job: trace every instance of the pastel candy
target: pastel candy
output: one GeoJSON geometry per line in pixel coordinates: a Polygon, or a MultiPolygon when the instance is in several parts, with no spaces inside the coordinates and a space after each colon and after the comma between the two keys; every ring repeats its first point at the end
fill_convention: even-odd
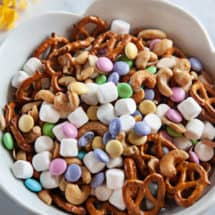
{"type": "Polygon", "coordinates": [[[201,62],[198,58],[194,57],[192,57],[188,60],[190,61],[192,70],[199,72],[203,69],[203,66],[201,62]]]}
{"type": "Polygon", "coordinates": [[[151,130],[150,126],[146,123],[142,121],[138,122],[137,122],[134,127],[134,130],[137,135],[142,136],[146,136],[150,134],[151,130]]]}
{"type": "Polygon", "coordinates": [[[168,119],[173,122],[178,123],[179,123],[183,120],[182,117],[179,112],[174,109],[170,108],[166,113],[167,114],[165,114],[168,119]]]}
{"type": "Polygon", "coordinates": [[[94,132],[88,131],[90,132],[87,132],[82,136],[79,138],[78,143],[79,147],[83,147],[92,142],[92,141],[94,137],[94,132]]]}
{"type": "Polygon", "coordinates": [[[96,198],[100,201],[107,201],[110,197],[113,191],[110,189],[105,185],[100,185],[102,186],[97,186],[95,189],[95,194],[96,198]]]}
{"type": "Polygon", "coordinates": [[[164,115],[165,117],[165,115],[170,108],[167,104],[159,104],[157,107],[156,113],[161,119],[164,115]]]}
{"type": "Polygon", "coordinates": [[[40,176],[40,182],[43,188],[48,189],[54,189],[58,187],[59,185],[59,176],[55,176],[51,175],[52,174],[48,171],[44,171],[46,172],[42,172],[40,176]]]}
{"type": "Polygon", "coordinates": [[[215,137],[215,127],[209,122],[205,122],[204,125],[204,129],[202,134],[202,138],[207,138],[205,139],[213,140],[215,137]]]}
{"type": "Polygon", "coordinates": [[[111,24],[111,29],[109,30],[117,34],[128,34],[130,31],[130,25],[129,23],[124,21],[125,20],[123,20],[117,19],[113,20],[111,24]]]}
{"type": "Polygon", "coordinates": [[[198,119],[193,119],[189,121],[186,125],[186,129],[185,136],[189,139],[196,140],[200,138],[203,132],[204,128],[204,123],[198,119]]]}
{"type": "Polygon", "coordinates": [[[64,138],[66,138],[66,136],[63,131],[63,125],[67,123],[68,122],[62,122],[64,123],[57,124],[57,125],[53,127],[52,131],[56,138],[60,141],[64,138]]]}
{"type": "Polygon", "coordinates": [[[121,122],[119,118],[115,118],[112,120],[111,121],[109,125],[109,133],[113,136],[111,137],[116,137],[120,132],[122,127],[121,124],[121,122]]]}
{"type": "Polygon", "coordinates": [[[11,168],[13,175],[17,178],[22,179],[31,178],[33,175],[33,168],[30,162],[22,160],[17,160],[17,161],[13,163],[11,168]]]}
{"type": "Polygon", "coordinates": [[[135,120],[133,116],[129,115],[122,115],[121,117],[120,115],[121,126],[121,130],[127,132],[134,127],[135,123],[135,120]]]}
{"type": "Polygon", "coordinates": [[[145,116],[143,121],[147,124],[148,124],[151,129],[151,133],[157,133],[159,129],[160,129],[162,125],[161,120],[158,116],[159,115],[157,115],[153,113],[150,113],[145,116]]]}
{"type": "Polygon", "coordinates": [[[185,90],[183,88],[179,87],[174,87],[170,90],[172,90],[172,95],[170,97],[171,100],[175,102],[180,102],[184,100],[186,96],[185,90]]]}
{"type": "Polygon", "coordinates": [[[60,149],[60,155],[64,157],[73,157],[78,155],[78,147],[77,140],[72,138],[65,138],[61,140],[60,149]]]}
{"type": "Polygon", "coordinates": [[[153,100],[155,96],[155,91],[152,89],[144,89],[144,99],[149,100],[153,100]]]}
{"type": "Polygon", "coordinates": [[[117,72],[113,72],[113,73],[109,75],[108,80],[108,82],[114,82],[112,83],[117,84],[119,81],[120,76],[119,75],[117,72]]]}
{"type": "Polygon", "coordinates": [[[198,164],[200,163],[199,160],[199,159],[196,153],[191,150],[189,152],[190,160],[198,164]]]}
{"type": "Polygon", "coordinates": [[[31,59],[27,59],[29,60],[24,64],[23,69],[25,72],[31,76],[32,75],[37,71],[41,71],[42,65],[41,61],[37,58],[33,57],[29,58],[31,59]]]}
{"type": "Polygon", "coordinates": [[[94,150],[94,155],[97,160],[104,163],[108,163],[110,160],[110,159],[106,152],[105,152],[101,149],[97,148],[95,149],[94,150]]]}
{"type": "Polygon", "coordinates": [[[55,158],[57,159],[52,160],[49,167],[49,170],[51,174],[57,176],[61,175],[66,171],[67,165],[66,161],[64,159],[60,158],[55,158]]]}
{"type": "Polygon", "coordinates": [[[73,124],[66,122],[62,125],[62,130],[64,135],[66,136],[64,137],[71,138],[76,138],[78,134],[78,130],[77,129],[73,124]]]}
{"type": "Polygon", "coordinates": [[[120,76],[128,74],[130,70],[129,66],[126,62],[120,61],[118,61],[114,63],[113,71],[119,74],[120,76]]]}
{"type": "Polygon", "coordinates": [[[37,138],[34,144],[34,148],[37,153],[44,151],[50,151],[52,150],[54,146],[54,142],[53,141],[50,137],[46,136],[41,136],[37,138]]]}
{"type": "Polygon", "coordinates": [[[11,84],[12,86],[16,88],[20,88],[19,87],[23,81],[27,79],[28,77],[29,79],[29,75],[25,72],[23,71],[19,71],[12,77],[11,84]]]}
{"type": "Polygon", "coordinates": [[[112,71],[113,67],[113,63],[112,62],[109,58],[105,57],[99,57],[97,60],[96,65],[97,67],[100,71],[108,73],[108,72],[112,71]]]}
{"type": "Polygon", "coordinates": [[[94,83],[87,83],[86,85],[88,88],[88,93],[87,93],[83,95],[81,95],[82,102],[83,100],[86,104],[91,105],[97,105],[98,101],[97,95],[98,85],[94,83]]]}
{"type": "Polygon", "coordinates": [[[42,186],[41,185],[37,180],[31,178],[27,178],[29,179],[26,179],[24,183],[26,188],[31,191],[37,193],[41,191],[42,190],[42,186]]]}
{"type": "Polygon", "coordinates": [[[110,204],[111,204],[120,210],[122,210],[122,211],[126,209],[126,206],[124,202],[122,189],[116,189],[118,190],[114,190],[109,199],[110,204]]]}
{"type": "Polygon", "coordinates": [[[112,159],[106,164],[106,165],[108,169],[117,168],[119,168],[123,166],[123,161],[122,157],[117,157],[112,159]]]}
{"type": "Polygon", "coordinates": [[[113,120],[115,117],[114,108],[112,104],[110,103],[109,103],[99,106],[96,115],[97,113],[97,117],[99,120],[100,121],[105,124],[109,124],[111,120],[113,120]]]}
{"type": "Polygon", "coordinates": [[[79,165],[75,164],[70,164],[67,169],[65,175],[66,180],[70,182],[76,182],[81,178],[82,172],[81,167],[79,165]]]}
{"type": "Polygon", "coordinates": [[[105,132],[103,136],[103,144],[105,144],[106,145],[109,140],[113,139],[112,135],[108,132],[105,132]]]}
{"type": "Polygon", "coordinates": [[[206,162],[212,159],[214,155],[214,149],[211,147],[207,145],[202,143],[203,142],[198,142],[200,143],[196,144],[194,150],[196,154],[197,154],[199,159],[204,162],[206,162]]]}
{"type": "Polygon", "coordinates": [[[124,172],[123,170],[119,169],[111,168],[113,169],[110,169],[106,170],[106,183],[108,188],[111,189],[119,189],[123,187],[125,177],[124,172]]]}
{"type": "Polygon", "coordinates": [[[42,151],[44,152],[41,152],[33,156],[32,160],[32,164],[35,170],[39,172],[42,171],[48,170],[50,163],[51,153],[47,151],[42,151]]]}
{"type": "Polygon", "coordinates": [[[128,114],[129,115],[135,112],[136,110],[136,105],[135,101],[131,98],[122,98],[124,99],[120,99],[116,101],[115,106],[115,111],[117,116],[120,116],[128,114]]]}
{"type": "Polygon", "coordinates": [[[179,148],[179,149],[187,151],[192,145],[192,142],[190,140],[183,136],[184,137],[178,137],[174,138],[174,139],[173,141],[177,148],[179,148]]]}
{"type": "Polygon", "coordinates": [[[98,174],[94,175],[91,183],[91,187],[94,188],[95,188],[103,184],[105,177],[104,172],[99,172],[101,173],[96,173],[98,174]]]}

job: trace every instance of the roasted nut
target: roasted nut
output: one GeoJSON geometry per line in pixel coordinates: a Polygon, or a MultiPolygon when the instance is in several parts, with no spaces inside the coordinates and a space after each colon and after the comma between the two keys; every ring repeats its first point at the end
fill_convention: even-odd
{"type": "Polygon", "coordinates": [[[58,82],[60,85],[67,86],[71,83],[71,82],[76,81],[74,77],[70,76],[62,76],[59,80],[58,78],[58,82]]]}
{"type": "Polygon", "coordinates": [[[38,195],[38,196],[45,204],[50,205],[52,204],[52,199],[51,195],[50,195],[48,190],[43,190],[39,192],[38,195]]]}
{"type": "Polygon", "coordinates": [[[42,100],[48,103],[51,103],[51,105],[54,101],[54,97],[55,95],[49,90],[45,90],[41,89],[43,90],[38,91],[35,96],[34,95],[35,100],[42,100]]]}
{"type": "Polygon", "coordinates": [[[74,60],[76,62],[74,63],[81,64],[85,64],[88,59],[89,53],[88,51],[84,51],[82,52],[78,55],[76,56],[74,60]]]}
{"type": "Polygon", "coordinates": [[[147,67],[148,62],[150,59],[150,50],[145,48],[144,50],[139,52],[136,59],[135,63],[137,68],[140,69],[145,69],[146,65],[147,67]]]}
{"type": "Polygon", "coordinates": [[[152,50],[152,51],[158,55],[159,56],[161,56],[165,54],[169,49],[173,47],[173,41],[168,39],[162,39],[161,41],[155,44],[152,50]]]}
{"type": "Polygon", "coordinates": [[[31,110],[32,110],[32,109],[36,104],[37,107],[42,103],[39,101],[35,102],[31,102],[26,104],[22,106],[22,110],[21,111],[22,113],[26,113],[31,110]]]}
{"type": "Polygon", "coordinates": [[[95,70],[95,67],[89,66],[91,67],[86,68],[82,70],[83,69],[79,68],[78,69],[76,72],[76,76],[77,80],[82,81],[83,81],[91,77],[93,74],[95,70]]]}
{"type": "Polygon", "coordinates": [[[162,116],[162,122],[163,124],[168,126],[172,128],[174,130],[179,133],[185,133],[186,129],[183,124],[179,123],[175,123],[169,120],[164,116],[163,118],[162,116]]]}
{"type": "Polygon", "coordinates": [[[163,39],[167,37],[166,33],[158,29],[145,29],[147,30],[143,30],[139,32],[138,37],[140,37],[144,39],[145,40],[161,39],[163,39]]]}
{"type": "Polygon", "coordinates": [[[4,116],[2,112],[0,112],[0,130],[2,130],[3,131],[6,127],[6,122],[4,116]]]}
{"type": "Polygon", "coordinates": [[[65,177],[63,176],[61,176],[59,184],[59,189],[63,192],[65,192],[66,187],[68,183],[65,179],[65,177]]]}
{"type": "Polygon", "coordinates": [[[86,167],[82,166],[81,168],[82,172],[82,177],[81,175],[82,181],[82,183],[85,184],[90,184],[92,179],[91,173],[90,172],[86,167]]]}

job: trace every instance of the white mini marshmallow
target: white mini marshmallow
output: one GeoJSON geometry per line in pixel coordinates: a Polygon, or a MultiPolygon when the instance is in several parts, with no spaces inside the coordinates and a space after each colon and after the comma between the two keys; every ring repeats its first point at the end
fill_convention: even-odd
{"type": "Polygon", "coordinates": [[[124,99],[120,99],[116,101],[115,105],[115,109],[116,115],[120,116],[125,115],[129,115],[135,112],[136,110],[136,101],[135,103],[134,99],[130,98],[122,98],[124,99]]]}
{"type": "Polygon", "coordinates": [[[213,140],[215,137],[215,127],[209,122],[205,122],[205,126],[202,134],[202,138],[207,138],[205,139],[213,140]]]}
{"type": "Polygon", "coordinates": [[[40,176],[40,182],[43,188],[48,189],[53,189],[58,187],[59,185],[59,176],[55,176],[51,175],[52,174],[48,171],[44,171],[46,172],[42,172],[40,176]]]}
{"type": "Polygon", "coordinates": [[[34,144],[34,148],[37,153],[45,151],[50,151],[52,150],[54,146],[54,142],[53,141],[50,137],[46,136],[41,136],[37,138],[34,144]]]}
{"type": "Polygon", "coordinates": [[[204,128],[204,124],[201,120],[197,119],[193,119],[189,121],[186,125],[186,129],[185,136],[189,139],[195,140],[199,139],[202,135],[204,128]]]}
{"type": "Polygon", "coordinates": [[[112,169],[110,168],[122,167],[123,165],[123,161],[122,157],[117,157],[113,159],[112,159],[106,164],[107,166],[107,168],[112,169]]]}
{"type": "Polygon", "coordinates": [[[29,75],[25,72],[23,71],[19,71],[12,77],[11,84],[12,86],[16,88],[20,88],[19,87],[23,81],[27,79],[28,77],[29,79],[29,75]]]}
{"type": "Polygon", "coordinates": [[[202,143],[203,142],[200,142],[196,144],[194,150],[196,153],[198,157],[201,161],[206,162],[212,159],[214,155],[214,149],[211,147],[207,145],[202,143]]]}
{"type": "Polygon", "coordinates": [[[149,125],[151,129],[151,133],[157,133],[160,128],[161,128],[162,124],[161,120],[158,115],[157,115],[153,113],[150,113],[145,116],[143,121],[149,125]]]}
{"type": "Polygon", "coordinates": [[[110,189],[106,187],[108,186],[104,185],[102,185],[95,188],[95,194],[96,198],[100,201],[107,201],[110,197],[113,191],[110,189]]]}
{"type": "Polygon", "coordinates": [[[39,172],[42,171],[48,170],[50,163],[51,153],[47,151],[42,151],[44,152],[41,152],[33,156],[32,160],[32,164],[35,170],[39,172]]]}
{"type": "Polygon", "coordinates": [[[56,123],[60,118],[60,116],[59,112],[53,107],[54,106],[45,102],[43,102],[40,108],[39,115],[40,120],[46,122],[52,123],[56,123]]]}
{"type": "Polygon", "coordinates": [[[118,93],[116,85],[112,82],[108,82],[98,86],[97,96],[98,100],[101,104],[109,103],[115,101],[118,97],[118,93]]]}
{"type": "Polygon", "coordinates": [[[24,63],[23,69],[27,74],[32,75],[38,70],[41,70],[42,66],[42,64],[40,60],[37,58],[33,57],[29,59],[28,60],[25,64],[24,63]]]}
{"type": "Polygon", "coordinates": [[[64,138],[66,138],[66,137],[63,132],[62,127],[64,124],[68,123],[68,121],[61,123],[56,125],[52,130],[56,138],[60,141],[64,138]]]}
{"type": "Polygon", "coordinates": [[[114,19],[116,20],[113,20],[111,24],[111,29],[109,30],[117,34],[128,34],[130,31],[130,24],[123,20],[118,19],[114,19]]]}
{"type": "Polygon", "coordinates": [[[22,160],[17,160],[17,161],[13,163],[11,169],[13,174],[16,178],[23,179],[31,178],[33,175],[33,168],[30,162],[22,160]]]}
{"type": "Polygon", "coordinates": [[[98,107],[97,113],[97,117],[99,120],[100,121],[105,124],[109,124],[111,120],[115,118],[116,117],[114,112],[114,108],[112,104],[110,103],[106,103],[108,104],[104,104],[98,107]]]}
{"type": "Polygon", "coordinates": [[[97,105],[98,101],[97,95],[98,85],[94,83],[87,83],[86,85],[88,88],[88,93],[81,95],[81,97],[82,101],[89,105],[97,105]]]}
{"type": "Polygon", "coordinates": [[[129,130],[133,128],[136,122],[135,121],[134,117],[133,117],[130,115],[123,115],[120,117],[121,127],[122,131],[128,132],[129,130]]]}
{"type": "Polygon", "coordinates": [[[60,149],[60,155],[64,157],[73,157],[78,155],[78,147],[77,140],[72,138],[65,138],[61,140],[60,149]]]}
{"type": "Polygon", "coordinates": [[[187,151],[192,145],[192,142],[188,139],[185,137],[175,137],[173,141],[177,148],[179,148],[179,149],[187,151]]]}
{"type": "Polygon", "coordinates": [[[188,98],[181,102],[177,107],[180,112],[186,120],[190,120],[196,118],[200,113],[202,109],[200,105],[191,97],[188,97],[188,98]]]}
{"type": "Polygon", "coordinates": [[[117,189],[116,191],[115,189],[109,199],[110,204],[111,204],[120,210],[125,210],[126,208],[126,206],[124,202],[122,189],[117,189]]]}
{"type": "Polygon", "coordinates": [[[115,169],[114,168],[106,170],[106,183],[108,188],[111,189],[119,189],[123,187],[125,177],[124,172],[124,171],[120,169],[115,169]]]}
{"type": "Polygon", "coordinates": [[[68,115],[68,119],[74,126],[78,128],[82,126],[87,123],[89,119],[86,113],[82,107],[79,107],[74,110],[76,111],[74,111],[68,115]]]}
{"type": "Polygon", "coordinates": [[[167,104],[159,104],[157,107],[156,113],[161,119],[163,117],[170,108],[167,104]]]}
{"type": "Polygon", "coordinates": [[[90,172],[94,174],[94,173],[98,173],[99,172],[105,168],[105,163],[101,162],[95,158],[97,157],[94,156],[94,152],[92,151],[91,151],[87,153],[84,157],[83,161],[85,165],[89,170],[90,172]]]}

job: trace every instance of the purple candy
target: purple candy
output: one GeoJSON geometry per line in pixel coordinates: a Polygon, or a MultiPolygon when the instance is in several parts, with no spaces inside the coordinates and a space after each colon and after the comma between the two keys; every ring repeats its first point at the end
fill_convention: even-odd
{"type": "Polygon", "coordinates": [[[186,96],[185,90],[183,88],[179,87],[173,87],[172,90],[173,94],[171,95],[170,99],[175,102],[180,102],[184,100],[186,96]]]}
{"type": "Polygon", "coordinates": [[[196,153],[190,150],[189,153],[190,156],[190,160],[198,164],[199,164],[199,159],[196,153]]]}
{"type": "Polygon", "coordinates": [[[170,108],[166,113],[165,116],[171,121],[176,122],[174,123],[179,123],[183,120],[181,114],[177,111],[174,109],[170,108]]]}
{"type": "Polygon", "coordinates": [[[108,78],[108,82],[113,82],[114,84],[118,84],[119,80],[119,74],[116,72],[114,72],[111,74],[110,75],[108,78]]]}
{"type": "Polygon", "coordinates": [[[149,47],[151,51],[154,47],[155,45],[155,44],[161,41],[160,39],[155,39],[151,41],[149,47]]]}
{"type": "Polygon", "coordinates": [[[112,137],[116,137],[119,133],[121,130],[121,122],[119,118],[116,118],[112,120],[109,124],[109,133],[110,133],[112,137]]]}
{"type": "Polygon", "coordinates": [[[124,75],[128,74],[130,70],[129,66],[126,62],[122,61],[118,61],[114,63],[113,71],[119,74],[120,75],[124,75]]]}
{"type": "Polygon", "coordinates": [[[88,131],[90,132],[86,132],[84,135],[79,138],[78,143],[79,147],[84,147],[85,146],[93,140],[94,136],[94,132],[88,131]]]}
{"type": "Polygon", "coordinates": [[[101,173],[98,173],[95,175],[94,176],[91,183],[91,187],[94,188],[95,188],[103,184],[105,179],[105,176],[103,172],[99,172],[101,173]]]}
{"type": "Polygon", "coordinates": [[[171,142],[173,142],[173,139],[170,135],[169,137],[168,133],[164,130],[160,132],[163,138],[164,138],[170,141],[171,142]]]}
{"type": "Polygon", "coordinates": [[[77,182],[80,178],[82,174],[82,172],[80,166],[76,164],[73,164],[69,165],[65,174],[65,177],[67,181],[72,182],[77,182]]]}
{"type": "Polygon", "coordinates": [[[112,135],[108,132],[108,131],[104,133],[103,138],[103,144],[106,145],[108,141],[113,139],[112,135]]]}
{"type": "Polygon", "coordinates": [[[137,135],[142,136],[147,136],[149,133],[150,135],[151,129],[145,122],[141,121],[142,122],[137,122],[134,127],[134,130],[137,135]]]}
{"type": "Polygon", "coordinates": [[[102,150],[97,148],[97,149],[94,150],[94,154],[95,158],[101,162],[106,163],[108,163],[110,160],[109,155],[108,157],[107,153],[102,150]]]}
{"type": "Polygon", "coordinates": [[[97,68],[101,71],[106,72],[108,72],[112,71],[113,67],[113,63],[112,62],[109,58],[105,57],[99,57],[96,63],[97,68]]]}
{"type": "Polygon", "coordinates": [[[155,96],[155,93],[153,89],[144,89],[144,99],[151,100],[153,100],[155,96]]]}
{"type": "Polygon", "coordinates": [[[199,72],[203,69],[203,66],[199,59],[194,57],[192,57],[188,60],[190,61],[192,70],[199,72]]]}

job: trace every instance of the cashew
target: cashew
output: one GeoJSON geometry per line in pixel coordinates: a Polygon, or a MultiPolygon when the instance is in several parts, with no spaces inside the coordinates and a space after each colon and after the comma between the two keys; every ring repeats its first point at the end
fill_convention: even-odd
{"type": "Polygon", "coordinates": [[[157,171],[159,167],[159,159],[155,157],[152,157],[148,162],[148,164],[147,164],[149,168],[150,172],[157,172],[157,171]]]}
{"type": "Polygon", "coordinates": [[[3,131],[6,127],[6,121],[2,112],[0,112],[0,130],[2,130],[3,131]]]}
{"type": "Polygon", "coordinates": [[[35,96],[34,98],[37,100],[42,100],[48,102],[46,103],[51,103],[51,105],[54,101],[54,95],[50,90],[46,90],[42,89],[43,90],[38,91],[35,96]]]}
{"type": "Polygon", "coordinates": [[[64,86],[68,86],[71,82],[76,81],[74,77],[70,76],[62,76],[58,81],[59,84],[64,86]]]}
{"type": "Polygon", "coordinates": [[[189,158],[189,155],[185,151],[177,149],[178,150],[173,150],[168,153],[161,158],[160,163],[160,170],[162,175],[169,177],[175,176],[177,174],[176,167],[177,164],[182,162],[189,158]]]}
{"type": "Polygon", "coordinates": [[[34,122],[38,122],[37,121],[39,117],[39,114],[38,109],[36,105],[34,105],[31,110],[28,111],[28,114],[31,115],[34,120],[34,122]]]}
{"type": "Polygon", "coordinates": [[[139,52],[137,56],[136,61],[135,63],[137,68],[140,69],[145,69],[145,66],[146,68],[148,62],[150,59],[150,50],[145,48],[144,50],[139,52]]]}
{"type": "Polygon", "coordinates": [[[166,33],[158,29],[145,29],[147,30],[143,30],[139,32],[138,37],[140,37],[144,39],[145,40],[159,39],[163,39],[167,37],[166,33]]]}
{"type": "Polygon", "coordinates": [[[85,184],[90,184],[92,180],[92,177],[90,172],[86,167],[82,166],[81,168],[82,170],[82,174],[81,179],[82,177],[82,183],[85,184]]]}
{"type": "Polygon", "coordinates": [[[78,55],[76,56],[74,60],[75,60],[75,63],[80,64],[85,64],[88,59],[89,53],[88,51],[84,51],[82,52],[78,55]]]}
{"type": "Polygon", "coordinates": [[[13,149],[12,155],[14,160],[22,160],[27,161],[27,153],[21,150],[16,151],[16,149],[13,149]]]}
{"type": "Polygon", "coordinates": [[[147,66],[150,66],[156,64],[158,60],[158,56],[153,52],[150,52],[150,58],[148,64],[147,62],[147,66]]]}
{"type": "Polygon", "coordinates": [[[65,180],[64,176],[61,176],[59,184],[59,188],[62,192],[66,192],[65,191],[67,184],[70,184],[65,180]]]}
{"type": "Polygon", "coordinates": [[[78,94],[74,92],[68,91],[67,90],[68,100],[69,98],[70,110],[71,112],[75,110],[79,105],[80,104],[80,100],[78,94]]]}
{"type": "Polygon", "coordinates": [[[158,55],[159,56],[161,56],[165,54],[169,49],[173,47],[173,41],[168,39],[162,39],[161,41],[155,44],[152,50],[152,51],[158,55]]]}
{"type": "Polygon", "coordinates": [[[22,106],[22,108],[21,112],[23,113],[27,113],[28,111],[32,110],[33,106],[35,106],[36,104],[37,107],[42,103],[39,101],[35,102],[31,102],[26,104],[22,106]]]}
{"type": "Polygon", "coordinates": [[[55,140],[54,148],[52,152],[52,159],[60,157],[60,144],[56,141],[55,140]]]}
{"type": "Polygon", "coordinates": [[[54,108],[59,111],[63,114],[64,113],[66,114],[74,110],[72,109],[68,98],[67,95],[61,92],[58,92],[54,98],[54,108]]]}
{"type": "Polygon", "coordinates": [[[40,200],[42,200],[45,204],[50,205],[52,204],[52,199],[51,195],[50,195],[48,190],[43,190],[38,193],[38,198],[39,196],[40,200]]]}
{"type": "Polygon", "coordinates": [[[76,76],[77,80],[82,81],[83,81],[91,77],[93,74],[95,70],[95,67],[91,66],[89,67],[88,67],[82,70],[81,68],[77,67],[76,74],[76,76]]]}
{"type": "Polygon", "coordinates": [[[82,165],[82,161],[80,159],[76,158],[72,157],[74,158],[64,158],[65,162],[66,160],[67,165],[73,164],[82,165]]]}
{"type": "Polygon", "coordinates": [[[176,64],[174,68],[174,69],[178,69],[183,71],[186,72],[190,72],[191,66],[191,65],[188,59],[184,58],[178,58],[176,62],[176,64]]]}
{"type": "Polygon", "coordinates": [[[63,73],[66,74],[70,74],[72,73],[74,68],[73,67],[74,63],[74,59],[72,58],[71,54],[67,53],[66,54],[59,56],[58,59],[59,64],[63,67],[63,73]]]}
{"type": "Polygon", "coordinates": [[[172,91],[168,84],[168,82],[173,75],[173,73],[171,69],[167,68],[162,68],[162,70],[161,68],[157,74],[157,85],[160,93],[165,96],[168,97],[170,97],[172,95],[172,91]]]}
{"type": "Polygon", "coordinates": [[[65,192],[65,197],[68,202],[75,205],[80,205],[85,202],[90,194],[91,190],[92,189],[88,186],[90,185],[83,185],[81,190],[79,186],[80,185],[74,184],[67,184],[65,192]]]}
{"type": "Polygon", "coordinates": [[[186,129],[183,124],[179,123],[175,123],[169,120],[164,116],[162,118],[162,123],[170,127],[174,130],[179,133],[185,133],[186,129]]]}

